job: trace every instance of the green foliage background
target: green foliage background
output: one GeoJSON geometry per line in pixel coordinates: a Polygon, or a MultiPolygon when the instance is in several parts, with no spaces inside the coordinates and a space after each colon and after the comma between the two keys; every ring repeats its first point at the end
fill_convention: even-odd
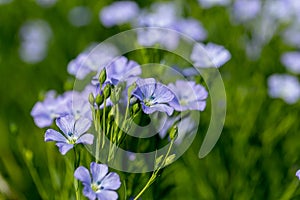
{"type": "MultiPolygon", "coordinates": [[[[300,199],[298,180],[295,176],[295,172],[300,167],[299,102],[293,105],[288,105],[281,100],[269,98],[267,94],[267,77],[274,73],[285,73],[286,71],[280,63],[280,53],[291,49],[276,35],[263,50],[260,59],[256,61],[251,61],[246,57],[243,45],[245,34],[250,34],[241,26],[235,26],[231,24],[228,12],[225,8],[217,7],[207,10],[201,9],[196,0],[189,0],[180,2],[184,8],[186,16],[192,16],[201,21],[208,32],[208,41],[223,45],[232,53],[232,59],[220,69],[226,89],[228,106],[226,122],[220,139],[211,153],[203,159],[199,159],[197,155],[209,120],[210,112],[208,108],[201,116],[200,131],[192,146],[182,157],[163,172],[157,185],[150,188],[144,198],[169,199],[300,199]],[[174,185],[173,189],[168,192],[160,191],[165,197],[156,197],[150,194],[155,194],[159,188],[164,188],[168,185],[174,185]]],[[[102,26],[98,19],[98,12],[103,6],[108,5],[113,1],[101,1],[58,1],[55,6],[48,8],[41,8],[32,0],[16,0],[9,4],[0,6],[0,135],[0,199],[69,199],[68,192],[64,186],[73,184],[61,179],[67,174],[71,176],[64,163],[64,159],[53,144],[43,142],[45,130],[40,129],[35,126],[30,115],[31,108],[42,96],[46,91],[53,89],[61,93],[66,89],[72,89],[73,79],[67,72],[67,63],[74,58],[89,44],[94,41],[100,42],[109,37],[129,27],[125,26],[107,29],[102,26]],[[53,36],[50,42],[46,59],[37,64],[26,64],[20,60],[18,52],[20,44],[19,30],[22,24],[31,19],[45,19],[52,28],[53,36]],[[80,28],[72,27],[67,18],[69,10],[78,5],[88,6],[93,12],[92,21],[88,26],[80,28]],[[4,192],[3,179],[9,186],[10,192],[4,192]]],[[[142,7],[150,5],[152,1],[144,1],[140,0],[136,2],[142,7]]],[[[140,185],[144,185],[147,181],[146,177],[138,180],[140,185]]]]}

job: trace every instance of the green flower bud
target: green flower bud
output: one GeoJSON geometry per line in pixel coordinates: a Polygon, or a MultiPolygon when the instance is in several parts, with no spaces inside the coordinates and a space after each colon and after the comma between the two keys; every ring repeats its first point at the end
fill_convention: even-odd
{"type": "Polygon", "coordinates": [[[99,79],[100,84],[103,84],[105,81],[107,77],[106,73],[106,69],[104,68],[100,73],[99,77],[98,81],[99,79]]]}
{"type": "Polygon", "coordinates": [[[175,140],[177,138],[178,134],[178,128],[175,124],[175,126],[173,126],[169,134],[169,136],[171,140],[175,140]]]}
{"type": "Polygon", "coordinates": [[[96,101],[95,99],[97,105],[99,106],[103,103],[104,99],[103,95],[98,94],[96,97],[96,101]]]}
{"type": "Polygon", "coordinates": [[[135,103],[132,107],[133,114],[137,114],[140,110],[140,108],[141,108],[139,103],[135,103]]]}
{"type": "Polygon", "coordinates": [[[113,103],[113,104],[117,104],[119,102],[121,93],[121,87],[116,87],[111,93],[111,94],[110,98],[113,103]]]}
{"type": "Polygon", "coordinates": [[[109,84],[107,84],[104,88],[103,93],[105,98],[108,98],[110,96],[111,92],[111,87],[113,87],[109,84]]]}
{"type": "Polygon", "coordinates": [[[95,101],[95,99],[93,93],[90,93],[88,99],[90,104],[93,105],[94,105],[95,101]]]}

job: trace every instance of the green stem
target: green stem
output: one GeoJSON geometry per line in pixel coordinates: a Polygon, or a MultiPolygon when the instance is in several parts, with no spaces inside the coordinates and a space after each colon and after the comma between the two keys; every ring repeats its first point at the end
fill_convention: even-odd
{"type": "Polygon", "coordinates": [[[134,200],[138,200],[138,199],[150,186],[155,180],[155,179],[157,176],[157,174],[161,168],[165,165],[166,160],[168,157],[170,153],[172,147],[174,143],[174,140],[171,140],[171,143],[168,149],[167,153],[164,158],[164,159],[158,169],[153,172],[150,178],[144,187],[138,194],[134,199],[134,200]]]}
{"type": "MultiPolygon", "coordinates": [[[[73,180],[74,178],[74,186],[76,198],[76,200],[80,200],[79,184],[78,182],[79,182],[74,176],[73,180]]],[[[74,173],[75,171],[79,165],[79,156],[77,156],[77,154],[76,147],[73,148],[74,152],[74,173]]]]}
{"type": "Polygon", "coordinates": [[[96,132],[97,132],[97,136],[96,151],[96,163],[100,162],[99,161],[99,157],[100,143],[101,132],[100,131],[100,111],[98,108],[96,111],[96,118],[95,116],[96,120],[94,121],[96,132]]]}
{"type": "Polygon", "coordinates": [[[104,147],[105,143],[106,126],[106,97],[104,97],[104,103],[103,114],[102,121],[103,119],[103,124],[102,139],[102,148],[104,147]]]}
{"type": "Polygon", "coordinates": [[[144,187],[134,199],[134,200],[138,200],[138,198],[142,196],[142,195],[146,190],[146,188],[147,190],[149,186],[150,188],[150,186],[154,181],[156,177],[156,174],[154,173],[153,172],[150,178],[144,187]]]}

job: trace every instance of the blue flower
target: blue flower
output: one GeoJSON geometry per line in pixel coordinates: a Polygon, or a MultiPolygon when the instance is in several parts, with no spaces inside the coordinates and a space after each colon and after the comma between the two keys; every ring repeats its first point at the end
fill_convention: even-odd
{"type": "Polygon", "coordinates": [[[125,57],[124,56],[120,57],[114,61],[108,66],[106,68],[107,77],[107,81],[113,84],[113,85],[117,85],[120,81],[126,81],[129,85],[136,81],[138,75],[140,75],[142,71],[141,72],[141,68],[135,61],[129,60],[125,57]]]}
{"type": "Polygon", "coordinates": [[[174,109],[170,106],[167,104],[169,103],[174,99],[174,95],[171,90],[169,90],[166,86],[156,82],[154,78],[149,78],[147,79],[140,79],[136,81],[138,87],[137,88],[133,93],[134,98],[135,97],[141,102],[143,111],[147,114],[151,114],[156,111],[165,112],[169,115],[173,114],[174,109]]]}
{"type": "Polygon", "coordinates": [[[297,170],[296,175],[300,181],[300,170],[297,170]]]}
{"type": "Polygon", "coordinates": [[[208,93],[205,88],[201,85],[197,84],[193,81],[189,81],[177,80],[175,84],[171,83],[168,85],[168,89],[169,88],[174,92],[176,101],[175,100],[170,102],[170,104],[175,110],[179,111],[192,110],[197,110],[202,111],[206,108],[206,103],[205,99],[207,98],[208,94],[208,93]]]}
{"type": "Polygon", "coordinates": [[[50,126],[55,118],[68,112],[68,110],[65,106],[65,103],[64,98],[60,97],[55,97],[56,95],[54,91],[49,91],[46,95],[46,96],[43,102],[37,102],[32,109],[31,114],[31,115],[34,119],[35,124],[39,127],[42,128],[50,126]]]}
{"type": "Polygon", "coordinates": [[[74,174],[75,178],[81,181],[84,186],[83,190],[83,194],[88,198],[91,200],[95,200],[96,198],[100,200],[104,199],[107,200],[115,200],[118,198],[118,194],[113,190],[117,190],[120,186],[121,184],[120,180],[119,175],[113,172],[108,173],[108,168],[106,165],[102,164],[98,164],[94,162],[93,161],[90,165],[91,177],[89,171],[85,167],[81,166],[76,169],[74,174]]]}
{"type": "Polygon", "coordinates": [[[113,3],[109,6],[103,8],[99,14],[99,17],[101,21],[105,27],[111,27],[111,26],[123,24],[128,22],[135,18],[138,14],[139,10],[138,6],[135,2],[131,1],[124,1],[122,2],[115,2],[113,3]]]}
{"type": "Polygon", "coordinates": [[[292,76],[284,74],[283,75],[277,74],[272,74],[268,79],[268,91],[269,95],[273,98],[279,98],[283,99],[286,103],[291,104],[293,104],[297,102],[300,98],[300,84],[297,78],[297,77],[292,76]]]}
{"type": "Polygon", "coordinates": [[[294,73],[300,74],[300,52],[288,52],[284,54],[281,57],[281,61],[288,70],[294,73]]]}
{"type": "Polygon", "coordinates": [[[92,134],[86,133],[85,132],[89,129],[91,125],[91,121],[85,118],[81,118],[77,120],[75,120],[74,116],[70,115],[65,115],[67,116],[60,117],[56,119],[56,124],[63,133],[63,134],[57,131],[52,129],[48,129],[45,134],[45,140],[46,142],[51,141],[56,141],[56,146],[58,146],[59,150],[60,151],[62,155],[64,155],[77,144],[92,144],[93,142],[94,137],[92,134]]]}
{"type": "Polygon", "coordinates": [[[231,57],[231,53],[222,46],[211,43],[209,43],[206,45],[198,43],[194,47],[192,51],[191,58],[191,59],[194,63],[195,67],[204,68],[214,67],[218,68],[225,64],[231,57]]]}

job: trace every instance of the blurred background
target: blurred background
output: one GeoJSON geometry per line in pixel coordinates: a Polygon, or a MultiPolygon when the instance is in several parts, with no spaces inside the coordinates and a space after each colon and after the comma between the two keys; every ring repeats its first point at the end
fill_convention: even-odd
{"type": "MultiPolygon", "coordinates": [[[[197,19],[206,31],[206,38],[201,39],[205,43],[211,42],[224,46],[231,54],[231,59],[220,69],[226,89],[228,107],[225,125],[220,139],[211,153],[203,159],[198,159],[198,152],[206,131],[200,131],[191,147],[180,159],[166,169],[162,176],[161,184],[172,185],[172,190],[159,199],[300,199],[300,192],[298,186],[298,178],[294,175],[300,167],[300,122],[299,84],[300,62],[299,50],[300,46],[300,6],[298,0],[182,0],[176,0],[172,2],[179,8],[181,17],[197,19]]],[[[0,199],[68,199],[62,192],[61,176],[65,171],[52,171],[63,167],[64,160],[54,145],[44,143],[44,130],[36,127],[30,114],[31,109],[37,101],[41,100],[47,91],[54,90],[58,93],[72,89],[74,77],[68,74],[67,69],[68,63],[94,42],[100,42],[113,35],[133,27],[128,23],[110,27],[104,25],[99,18],[99,14],[103,8],[114,2],[109,0],[99,1],[22,0],[0,0],[0,163],[0,199]]],[[[201,116],[200,130],[209,124],[210,109],[206,109],[201,116]]],[[[136,0],[140,10],[150,8],[154,1],[136,0]]]]}

